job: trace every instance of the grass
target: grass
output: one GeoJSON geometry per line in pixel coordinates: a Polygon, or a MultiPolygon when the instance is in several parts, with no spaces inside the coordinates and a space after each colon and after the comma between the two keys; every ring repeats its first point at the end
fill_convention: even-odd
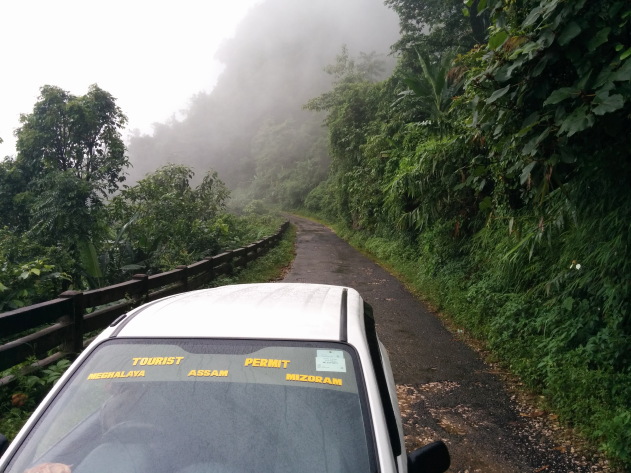
{"type": "Polygon", "coordinates": [[[228,276],[220,277],[211,283],[208,287],[215,287],[232,284],[242,284],[262,282],[269,282],[281,280],[289,267],[295,256],[295,249],[296,231],[295,227],[291,226],[277,245],[265,255],[249,264],[246,268],[242,269],[232,276],[228,276]]]}

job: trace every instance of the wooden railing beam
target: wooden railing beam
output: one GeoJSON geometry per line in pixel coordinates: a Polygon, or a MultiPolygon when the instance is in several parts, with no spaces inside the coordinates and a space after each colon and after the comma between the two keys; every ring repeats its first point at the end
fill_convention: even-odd
{"type": "MultiPolygon", "coordinates": [[[[285,222],[275,234],[244,247],[222,253],[202,260],[187,266],[179,266],[174,270],[154,275],[136,274],[131,280],[107,287],[85,291],[66,291],[56,299],[0,314],[0,336],[4,340],[11,339],[0,346],[0,372],[26,361],[31,357],[44,358],[30,365],[28,370],[46,366],[64,357],[76,355],[83,350],[85,334],[104,328],[120,315],[141,304],[169,295],[183,292],[200,287],[220,275],[232,275],[236,267],[244,267],[250,262],[262,256],[279,241],[289,226],[289,222],[285,222]],[[46,357],[48,352],[57,348],[58,352],[46,357]],[[33,333],[29,333],[34,329],[39,329],[33,333]]],[[[10,382],[15,377],[6,376],[0,380],[0,385],[10,382]]]]}

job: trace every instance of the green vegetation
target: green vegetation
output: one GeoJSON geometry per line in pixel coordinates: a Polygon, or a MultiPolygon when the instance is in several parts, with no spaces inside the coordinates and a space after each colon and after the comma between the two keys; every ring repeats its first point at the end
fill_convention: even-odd
{"type": "Polygon", "coordinates": [[[57,87],[43,86],[32,113],[20,116],[21,125],[16,131],[18,153],[16,159],[6,159],[0,163],[0,226],[8,235],[15,234],[21,241],[15,246],[5,238],[2,246],[4,261],[0,277],[5,287],[16,285],[10,280],[13,267],[36,261],[64,272],[75,286],[80,285],[82,277],[90,264],[89,257],[104,242],[106,225],[103,213],[107,195],[118,190],[125,168],[129,165],[120,132],[127,120],[110,94],[93,84],[86,95],[77,97],[57,87]]]}
{"type": "Polygon", "coordinates": [[[242,269],[232,276],[219,278],[210,285],[213,287],[230,284],[244,284],[262,282],[269,282],[281,280],[294,258],[295,254],[296,229],[292,225],[278,244],[262,257],[250,263],[247,267],[242,269]]]}
{"type": "Polygon", "coordinates": [[[211,256],[220,252],[228,243],[224,240],[230,233],[229,217],[225,211],[225,203],[230,193],[214,171],[207,173],[197,187],[192,187],[191,181],[195,174],[191,169],[181,165],[169,165],[159,169],[138,182],[135,186],[125,189],[113,199],[108,207],[110,218],[118,232],[109,252],[111,263],[125,271],[158,272],[169,270],[180,264],[189,264],[206,256],[211,256]]]}
{"type": "Polygon", "coordinates": [[[197,185],[193,185],[194,171],[184,165],[167,165],[148,175],[133,186],[121,186],[129,163],[119,133],[126,120],[111,95],[94,85],[85,96],[75,97],[57,87],[44,86],[32,113],[21,117],[22,126],[17,130],[17,157],[0,162],[0,261],[0,310],[8,310],[54,298],[62,291],[71,288],[79,290],[99,287],[129,279],[131,274],[162,272],[251,242],[276,231],[282,219],[262,212],[229,213],[225,207],[230,193],[215,171],[208,171],[197,185]]]}
{"type": "Polygon", "coordinates": [[[120,188],[128,158],[121,152],[119,130],[125,119],[110,95],[94,86],[81,98],[47,85],[32,113],[24,116],[18,134],[18,156],[0,163],[0,303],[4,309],[39,301],[64,289],[94,287],[126,279],[133,272],[153,272],[195,260],[216,249],[235,247],[259,238],[275,217],[259,216],[263,201],[288,209],[304,209],[344,228],[349,238],[397,268],[432,303],[484,341],[507,366],[547,400],[550,407],[622,466],[631,467],[631,222],[631,133],[631,8],[626,0],[465,0],[385,0],[400,18],[401,36],[393,47],[398,63],[388,78],[377,54],[352,54],[346,46],[318,78],[305,60],[332,61],[322,48],[340,44],[339,29],[315,42],[315,31],[330,31],[331,15],[318,11],[300,17],[296,1],[278,0],[289,22],[279,28],[277,11],[264,3],[222,54],[227,68],[214,91],[194,98],[184,120],[157,127],[153,137],[134,136],[129,147],[142,165],[189,157],[205,174],[198,180],[189,166],[165,165],[128,188],[120,188]],[[228,213],[228,191],[208,163],[220,171],[247,212],[228,213]],[[323,116],[328,138],[328,150],[319,124],[323,116]]]}
{"type": "Polygon", "coordinates": [[[631,12],[627,2],[614,0],[602,2],[535,0],[521,2],[468,0],[463,17],[460,2],[424,2],[423,7],[411,0],[387,1],[401,15],[403,35],[398,47],[400,62],[390,79],[375,83],[362,76],[344,50],[330,70],[335,73],[333,89],[308,102],[308,109],[326,112],[332,162],[330,175],[304,199],[306,209],[342,226],[348,237],[400,271],[428,300],[488,343],[495,354],[530,386],[544,395],[551,408],[622,465],[631,466],[631,293],[630,280],[631,136],[627,131],[631,120],[631,12]],[[446,43],[444,25],[450,25],[458,41],[446,43]],[[485,38],[479,39],[479,23],[489,26],[485,38]]]}
{"type": "MultiPolygon", "coordinates": [[[[226,206],[230,193],[215,171],[208,171],[195,186],[194,171],[186,166],[169,164],[158,169],[133,185],[120,188],[128,162],[119,132],[126,119],[109,94],[93,85],[84,97],[75,97],[56,87],[44,86],[32,114],[22,116],[22,126],[18,131],[18,156],[0,163],[0,208],[6,210],[0,217],[0,312],[55,298],[62,291],[70,288],[82,290],[103,286],[129,279],[132,273],[157,273],[260,240],[276,232],[284,218],[267,212],[261,202],[253,202],[237,213],[228,213],[226,206]]],[[[12,438],[70,362],[63,360],[45,369],[25,374],[22,370],[36,360],[29,360],[0,375],[15,375],[15,381],[0,387],[0,432],[12,438]]],[[[276,279],[292,259],[294,234],[290,232],[276,248],[238,273],[212,284],[228,284],[276,279]]]]}
{"type": "MultiPolygon", "coordinates": [[[[11,440],[23,425],[53,384],[71,363],[67,360],[62,360],[47,368],[27,375],[20,374],[21,367],[31,364],[34,360],[28,360],[22,365],[0,374],[0,378],[10,374],[15,375],[15,381],[5,386],[0,386],[0,432],[11,440]]],[[[272,281],[281,279],[284,272],[294,258],[295,228],[291,227],[285,234],[277,246],[269,250],[267,254],[256,260],[230,277],[222,277],[211,283],[210,287],[229,284],[240,284],[272,281]]],[[[278,230],[278,218],[267,217],[256,217],[260,226],[260,235],[251,234],[252,238],[249,242],[268,236],[278,230]]]]}
{"type": "MultiPolygon", "coordinates": [[[[16,375],[16,381],[10,385],[0,386],[0,432],[10,440],[14,437],[53,385],[70,365],[70,360],[61,360],[47,368],[28,375],[19,375],[21,366],[13,368],[10,374],[16,375]]],[[[24,366],[31,364],[34,360],[29,360],[24,363],[24,366]]]]}

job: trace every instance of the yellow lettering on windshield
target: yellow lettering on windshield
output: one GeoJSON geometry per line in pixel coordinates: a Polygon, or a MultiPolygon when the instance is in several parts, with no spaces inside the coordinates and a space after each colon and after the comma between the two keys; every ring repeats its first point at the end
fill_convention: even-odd
{"type": "Polygon", "coordinates": [[[271,359],[246,358],[244,362],[244,366],[258,367],[273,368],[281,368],[286,369],[291,360],[271,359]]]}
{"type": "Polygon", "coordinates": [[[179,356],[172,356],[170,357],[136,357],[132,358],[132,365],[135,366],[139,365],[142,366],[150,366],[173,365],[179,365],[184,358],[185,357],[179,356]]]}
{"type": "Polygon", "coordinates": [[[318,376],[301,374],[291,374],[287,373],[286,376],[286,380],[289,381],[305,382],[341,386],[343,385],[343,380],[338,378],[334,378],[318,376]]]}
{"type": "Polygon", "coordinates": [[[191,370],[188,374],[189,377],[227,377],[229,374],[229,370],[191,370]]]}
{"type": "Polygon", "coordinates": [[[106,372],[90,373],[87,378],[88,380],[101,379],[125,378],[136,377],[145,377],[145,370],[140,370],[138,371],[124,371],[106,372]]]}

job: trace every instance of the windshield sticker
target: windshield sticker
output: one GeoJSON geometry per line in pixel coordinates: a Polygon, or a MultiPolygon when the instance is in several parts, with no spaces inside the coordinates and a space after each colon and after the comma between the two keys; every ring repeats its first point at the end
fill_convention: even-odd
{"type": "Polygon", "coordinates": [[[343,385],[343,380],[338,378],[325,377],[301,374],[291,374],[287,373],[285,379],[288,381],[293,381],[313,383],[334,385],[341,386],[343,385]]]}
{"type": "Polygon", "coordinates": [[[145,377],[145,370],[140,370],[138,371],[124,371],[108,372],[104,372],[90,373],[87,378],[88,380],[101,379],[125,378],[140,377],[145,377]]]}
{"type": "Polygon", "coordinates": [[[317,350],[316,363],[316,371],[342,372],[346,373],[346,363],[344,357],[343,351],[339,350],[317,350]]]}
{"type": "Polygon", "coordinates": [[[229,370],[190,370],[187,376],[190,377],[228,377],[229,374],[229,370]]]}
{"type": "Polygon", "coordinates": [[[245,358],[244,366],[258,367],[275,368],[280,368],[287,369],[288,364],[292,362],[290,360],[272,359],[249,358],[245,358]]]}
{"type": "Polygon", "coordinates": [[[136,357],[132,358],[132,365],[135,366],[139,365],[142,366],[148,365],[146,366],[172,365],[179,365],[184,358],[183,356],[172,356],[170,357],[136,357]]]}

